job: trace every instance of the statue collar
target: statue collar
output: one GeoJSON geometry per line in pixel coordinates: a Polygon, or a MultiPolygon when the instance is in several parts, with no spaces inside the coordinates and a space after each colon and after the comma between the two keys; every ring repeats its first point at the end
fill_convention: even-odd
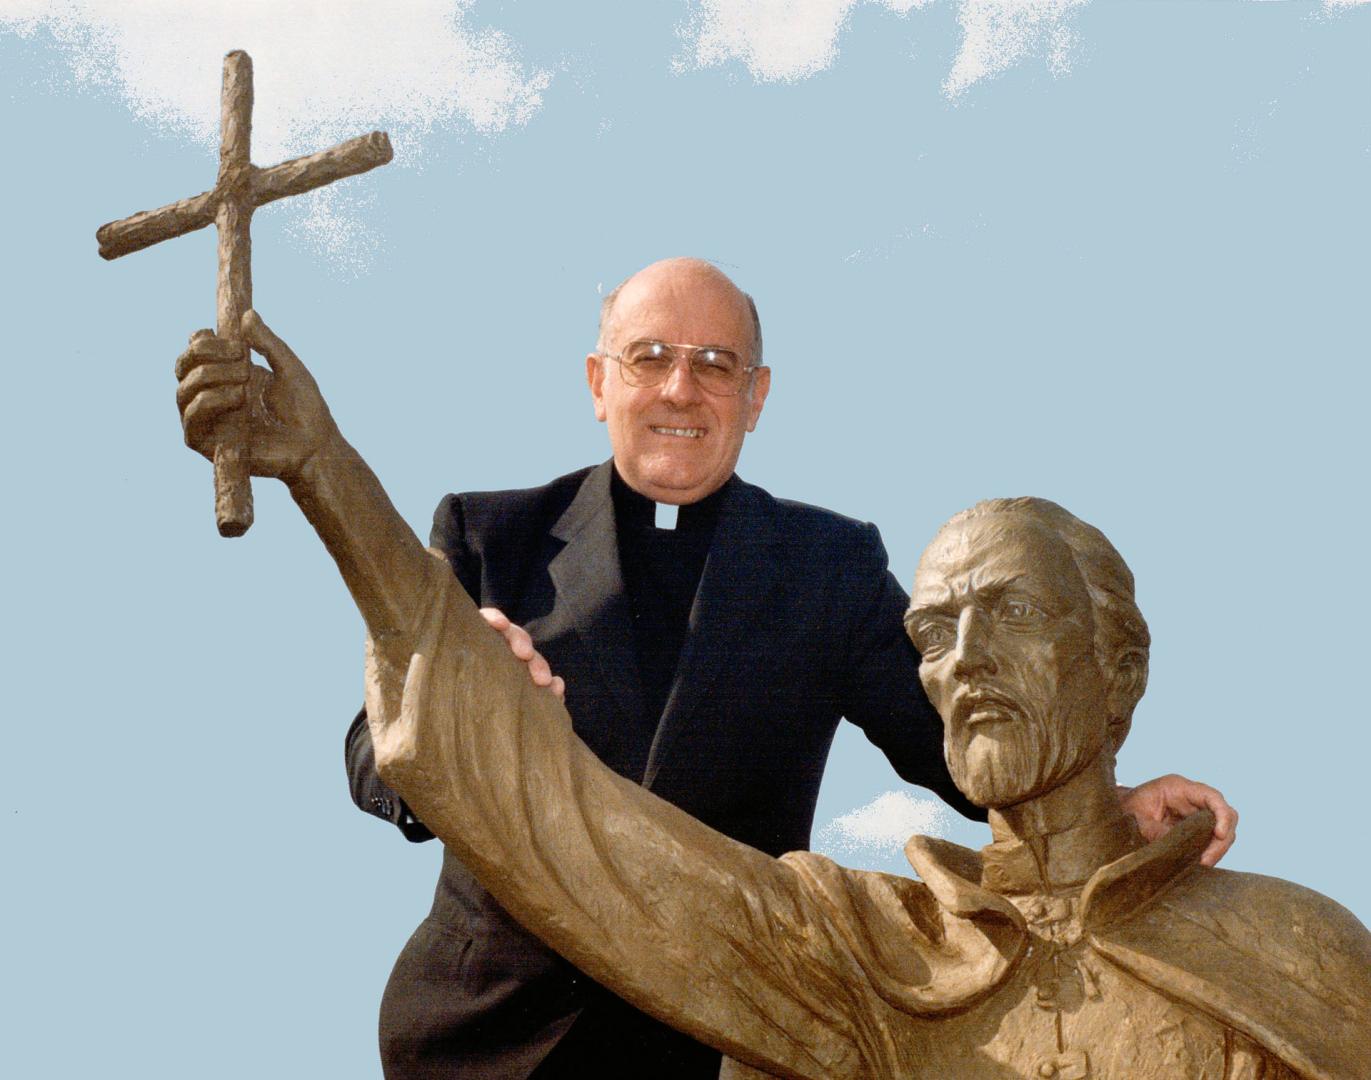
{"type": "MultiPolygon", "coordinates": [[[[1036,882],[1038,873],[1031,852],[1016,850],[1027,846],[993,844],[979,853],[934,837],[914,836],[904,848],[912,866],[944,911],[964,919],[993,914],[1008,918],[1022,929],[1026,927],[1017,909],[1003,897],[1008,894],[1037,890],[1040,886],[1024,889],[1025,864],[1036,882]]],[[[1081,918],[1084,929],[1097,929],[1130,917],[1196,865],[1212,834],[1214,818],[1208,811],[1200,811],[1180,823],[1158,840],[1119,856],[1082,875],[1081,918]]],[[[1123,843],[1112,825],[1106,842],[1117,845],[1123,843]]],[[[1074,886],[1080,882],[1058,882],[1059,887],[1074,886]]]]}
{"type": "MultiPolygon", "coordinates": [[[[1019,963],[1031,941],[1028,921],[1010,898],[984,884],[985,860],[983,854],[939,838],[915,835],[904,849],[923,883],[887,875],[845,870],[822,856],[800,851],[783,857],[834,913],[835,930],[843,936],[877,994],[893,1007],[908,1014],[930,1016],[966,1008],[1001,985],[1019,963]]],[[[1176,826],[1167,836],[1096,868],[1072,908],[1083,932],[1092,934],[1128,919],[1195,867],[1213,829],[1213,816],[1202,811],[1176,826]]]]}
{"type": "Polygon", "coordinates": [[[1116,818],[1088,823],[1056,834],[1024,840],[1014,839],[994,842],[981,849],[981,884],[995,892],[1007,895],[1050,892],[1082,887],[1099,868],[1143,846],[1143,841],[1133,820],[1120,812],[1116,818]]]}

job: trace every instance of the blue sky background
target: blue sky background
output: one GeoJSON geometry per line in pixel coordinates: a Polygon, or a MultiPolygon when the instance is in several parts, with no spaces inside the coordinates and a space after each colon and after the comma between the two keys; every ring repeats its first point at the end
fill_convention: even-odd
{"type": "MultiPolygon", "coordinates": [[[[774,390],[739,468],[751,482],[879,524],[902,582],[942,520],[984,496],[1038,493],[1102,527],[1132,566],[1155,640],[1150,686],[1119,764],[1125,782],[1176,770],[1216,783],[1244,814],[1228,867],[1290,878],[1329,894],[1371,922],[1371,887],[1361,854],[1368,754],[1366,536],[1367,252],[1371,247],[1371,5],[1277,3],[1029,3],[1012,16],[982,2],[809,0],[783,19],[764,2],[339,4],[328,22],[259,5],[190,4],[154,18],[155,5],[0,0],[0,109],[12,155],[4,172],[6,349],[4,655],[9,710],[4,809],[4,1039],[14,1076],[376,1076],[375,1012],[392,959],[428,907],[439,856],[351,809],[343,779],[341,738],[361,696],[362,625],[321,548],[278,486],[257,482],[257,523],[244,540],[216,537],[208,465],[181,446],[170,367],[192,329],[213,323],[214,241],[208,230],[106,265],[95,255],[98,224],[201,191],[213,181],[220,56],[246,46],[257,61],[259,165],[382,125],[393,132],[400,160],[327,196],[264,209],[254,220],[255,305],[312,367],[341,425],[419,532],[446,491],[534,484],[609,455],[582,381],[600,293],[648,261],[678,253],[713,258],[758,299],[774,390]]],[[[897,869],[889,793],[900,781],[850,728],[836,743],[818,817],[848,863],[897,869]],[[829,823],[867,806],[845,835],[829,823]]],[[[981,843],[976,827],[932,822],[960,842],[981,843]]]]}

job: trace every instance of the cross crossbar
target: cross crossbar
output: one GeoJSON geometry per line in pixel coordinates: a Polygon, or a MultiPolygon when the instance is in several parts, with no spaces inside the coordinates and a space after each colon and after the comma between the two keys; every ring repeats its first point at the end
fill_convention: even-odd
{"type": "MultiPolygon", "coordinates": [[[[392,160],[393,152],[386,133],[375,131],[317,153],[288,160],[266,169],[252,167],[250,197],[254,209],[283,198],[304,193],[337,180],[368,171],[392,160]]],[[[100,257],[111,260],[204,227],[214,223],[219,192],[216,188],[151,211],[143,211],[103,226],[97,232],[100,257]]]]}

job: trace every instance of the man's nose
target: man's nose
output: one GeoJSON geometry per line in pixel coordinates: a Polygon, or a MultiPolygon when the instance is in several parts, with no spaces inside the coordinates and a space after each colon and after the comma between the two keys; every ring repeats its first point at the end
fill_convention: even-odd
{"type": "Polygon", "coordinates": [[[962,612],[958,622],[957,641],[954,654],[954,676],[967,681],[974,673],[993,674],[998,670],[989,648],[989,637],[990,629],[988,617],[972,606],[962,612]]]}
{"type": "Polygon", "coordinates": [[[691,403],[702,395],[702,391],[691,367],[689,357],[677,356],[661,387],[661,394],[664,400],[680,405],[691,403]]]}

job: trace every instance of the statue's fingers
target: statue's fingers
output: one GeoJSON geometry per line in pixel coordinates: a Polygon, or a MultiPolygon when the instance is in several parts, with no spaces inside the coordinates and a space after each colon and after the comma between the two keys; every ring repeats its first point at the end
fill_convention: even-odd
{"type": "Polygon", "coordinates": [[[245,341],[266,359],[273,371],[286,377],[301,375],[308,376],[308,371],[293,350],[269,328],[255,311],[250,309],[242,315],[241,328],[245,341]]]}
{"type": "Polygon", "coordinates": [[[198,393],[218,387],[243,384],[249,379],[250,365],[246,362],[206,362],[193,368],[181,378],[177,388],[176,397],[178,408],[184,411],[198,393]]]}
{"type": "Polygon", "coordinates": [[[245,387],[240,384],[203,390],[192,398],[181,413],[186,444],[199,450],[204,446],[214,427],[226,414],[242,406],[246,398],[245,387]]]}
{"type": "Polygon", "coordinates": [[[177,359],[174,371],[178,381],[184,378],[189,371],[203,363],[210,363],[246,360],[247,354],[245,345],[239,342],[225,341],[207,330],[200,330],[191,336],[190,345],[177,359]]]}

